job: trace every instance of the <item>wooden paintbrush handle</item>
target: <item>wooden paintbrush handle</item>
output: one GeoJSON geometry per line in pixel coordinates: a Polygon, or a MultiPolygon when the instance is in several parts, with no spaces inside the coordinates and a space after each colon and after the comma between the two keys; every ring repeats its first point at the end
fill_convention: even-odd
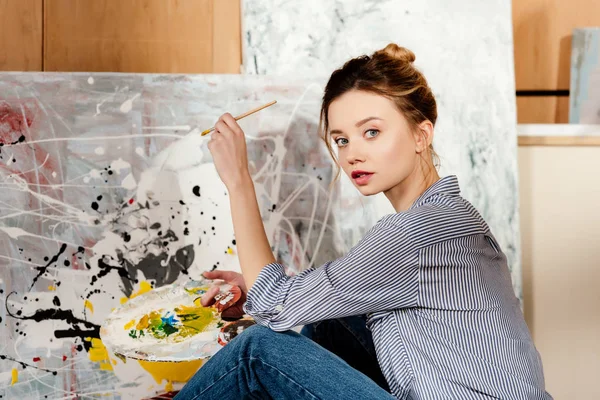
{"type": "MultiPolygon", "coordinates": [[[[234,118],[237,121],[243,118],[259,111],[265,108],[275,104],[277,101],[275,100],[268,103],[253,109],[242,114],[234,118]]],[[[201,136],[205,136],[207,134],[211,132],[216,128],[213,127],[209,129],[202,132],[201,136]]]]}

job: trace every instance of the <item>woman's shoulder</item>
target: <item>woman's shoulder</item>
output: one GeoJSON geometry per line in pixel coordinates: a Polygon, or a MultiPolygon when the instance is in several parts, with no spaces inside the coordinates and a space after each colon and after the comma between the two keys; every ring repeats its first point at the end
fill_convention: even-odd
{"type": "Polygon", "coordinates": [[[487,224],[476,209],[466,200],[459,196],[448,197],[442,196],[433,196],[429,201],[402,212],[387,215],[380,219],[376,226],[398,229],[402,231],[407,238],[412,239],[417,243],[426,244],[474,234],[485,234],[489,229],[487,224]]]}

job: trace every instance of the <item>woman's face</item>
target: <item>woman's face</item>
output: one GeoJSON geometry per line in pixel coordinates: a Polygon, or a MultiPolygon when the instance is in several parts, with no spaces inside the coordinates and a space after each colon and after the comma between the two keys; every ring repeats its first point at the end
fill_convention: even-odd
{"type": "Polygon", "coordinates": [[[332,139],[337,147],[340,166],[363,195],[370,195],[388,191],[400,185],[409,177],[419,171],[420,153],[424,140],[415,135],[408,122],[392,101],[383,96],[363,91],[353,90],[346,93],[333,101],[329,107],[328,121],[332,139]]]}

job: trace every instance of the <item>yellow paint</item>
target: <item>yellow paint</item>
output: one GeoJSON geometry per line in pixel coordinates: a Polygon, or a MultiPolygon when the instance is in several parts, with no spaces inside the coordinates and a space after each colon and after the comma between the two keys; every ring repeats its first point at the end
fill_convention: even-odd
{"type": "Polygon", "coordinates": [[[164,380],[168,382],[167,385],[172,384],[172,382],[187,382],[205,362],[205,360],[195,360],[183,362],[155,362],[138,360],[139,364],[149,373],[159,385],[164,380]]]}
{"type": "Polygon", "coordinates": [[[55,291],[56,289],[56,287],[52,285],[50,285],[49,287],[48,285],[48,290],[51,291],[55,291]]]}
{"type": "Polygon", "coordinates": [[[100,370],[113,370],[106,347],[105,347],[100,339],[96,338],[88,338],[90,337],[84,339],[91,342],[91,347],[88,353],[89,359],[93,362],[100,362],[100,370]]]}
{"type": "Polygon", "coordinates": [[[131,320],[131,321],[124,325],[124,330],[130,330],[135,324],[135,319],[131,320]]]}
{"type": "Polygon", "coordinates": [[[165,391],[168,393],[173,391],[173,386],[171,381],[168,381],[166,385],[165,386],[165,391]]]}
{"type": "Polygon", "coordinates": [[[230,247],[228,247],[227,252],[228,254],[233,255],[234,253],[233,249],[230,247]]]}
{"type": "Polygon", "coordinates": [[[213,308],[198,306],[182,306],[175,308],[176,315],[181,321],[181,325],[177,334],[177,335],[183,338],[194,335],[202,331],[213,322],[215,316],[213,308]]]}
{"type": "Polygon", "coordinates": [[[18,382],[18,372],[16,368],[14,368],[13,367],[12,372],[11,386],[18,382]]]}
{"type": "Polygon", "coordinates": [[[89,309],[92,314],[94,311],[93,305],[90,301],[86,299],[84,302],[84,307],[89,309]]]}
{"type": "Polygon", "coordinates": [[[190,289],[188,288],[184,288],[184,289],[188,294],[192,295],[199,294],[203,294],[209,290],[211,288],[208,286],[202,286],[200,287],[195,287],[190,289]]]}
{"type": "Polygon", "coordinates": [[[100,369],[103,370],[112,371],[113,369],[112,365],[109,363],[100,363],[100,369]]]}
{"type": "Polygon", "coordinates": [[[156,327],[161,324],[161,313],[162,309],[157,311],[152,311],[148,314],[144,315],[136,325],[135,330],[143,330],[148,328],[149,326],[156,327]]]}
{"type": "Polygon", "coordinates": [[[133,293],[130,297],[130,299],[134,298],[140,295],[150,291],[152,290],[152,288],[151,284],[147,281],[144,281],[140,282],[140,289],[136,292],[133,293]]]}
{"type": "Polygon", "coordinates": [[[123,304],[127,302],[127,301],[152,290],[152,288],[151,284],[147,281],[144,281],[140,282],[140,287],[138,291],[133,293],[132,294],[128,299],[128,297],[124,297],[120,299],[120,304],[123,304]]]}

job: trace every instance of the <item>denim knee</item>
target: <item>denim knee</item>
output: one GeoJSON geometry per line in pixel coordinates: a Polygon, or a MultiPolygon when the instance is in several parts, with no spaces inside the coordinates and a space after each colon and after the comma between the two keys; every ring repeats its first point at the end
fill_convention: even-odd
{"type": "Polygon", "coordinates": [[[273,338],[277,333],[273,331],[269,328],[264,326],[258,325],[254,325],[246,329],[231,341],[230,344],[235,344],[243,348],[249,348],[261,343],[268,343],[273,341],[273,338]]]}

